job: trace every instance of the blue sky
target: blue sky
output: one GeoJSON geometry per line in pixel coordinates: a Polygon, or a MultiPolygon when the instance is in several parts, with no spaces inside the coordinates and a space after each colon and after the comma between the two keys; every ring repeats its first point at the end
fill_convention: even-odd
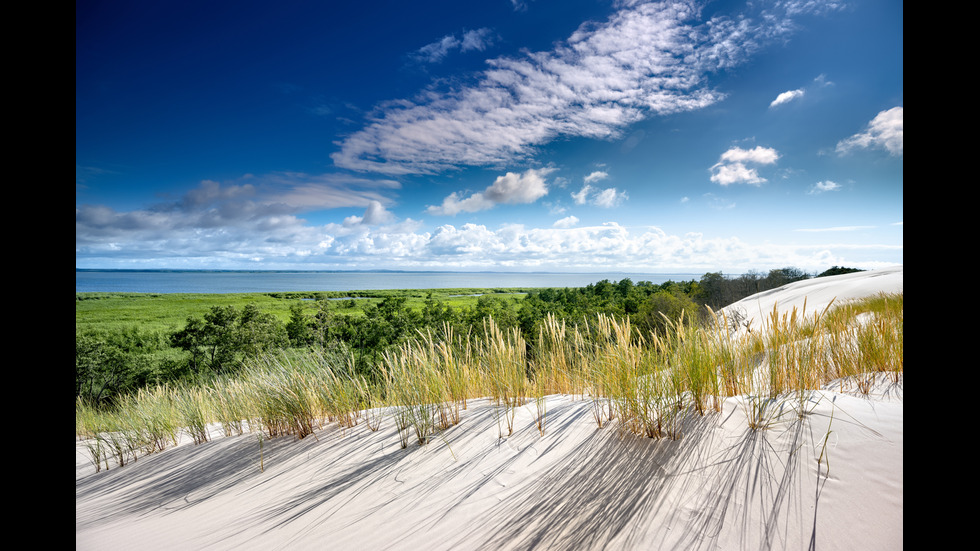
{"type": "Polygon", "coordinates": [[[551,0],[292,2],[167,2],[84,1],[76,3],[76,268],[358,270],[369,269],[733,273],[793,266],[813,271],[837,265],[870,268],[903,263],[903,3],[888,0],[676,1],[551,0]]]}

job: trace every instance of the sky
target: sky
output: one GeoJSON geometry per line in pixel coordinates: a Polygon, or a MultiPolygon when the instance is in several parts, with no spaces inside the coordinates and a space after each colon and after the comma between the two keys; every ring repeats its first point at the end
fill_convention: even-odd
{"type": "Polygon", "coordinates": [[[818,272],[834,266],[872,269],[903,263],[903,3],[895,0],[675,0],[549,0],[294,2],[234,0],[146,2],[78,0],[76,9],[76,269],[406,270],[679,273],[741,273],[791,267],[818,272]]]}

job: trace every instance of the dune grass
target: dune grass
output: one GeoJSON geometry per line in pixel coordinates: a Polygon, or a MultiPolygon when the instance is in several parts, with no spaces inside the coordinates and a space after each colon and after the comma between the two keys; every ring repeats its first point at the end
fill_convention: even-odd
{"type": "Polygon", "coordinates": [[[739,333],[722,313],[713,315],[712,322],[701,326],[685,315],[657,334],[640,335],[628,320],[601,315],[577,327],[548,316],[542,324],[535,346],[530,348],[518,329],[505,330],[488,318],[479,332],[456,336],[448,326],[423,333],[384,354],[378,380],[370,381],[356,373],[350,351],[311,349],[299,354],[272,353],[246,364],[239,376],[216,380],[206,385],[150,388],[120,399],[113,410],[101,410],[76,402],[76,436],[84,441],[96,470],[122,465],[175,444],[183,434],[199,445],[213,438],[209,427],[218,425],[226,436],[256,433],[260,439],[317,436],[317,431],[334,423],[343,433],[363,422],[374,431],[388,418],[394,423],[402,447],[428,444],[437,435],[460,422],[468,400],[488,397],[496,410],[500,439],[514,435],[517,409],[534,400],[536,429],[545,435],[548,394],[566,394],[590,401],[597,429],[617,420],[619,430],[650,438],[680,439],[678,420],[684,415],[713,415],[726,398],[740,402],[751,430],[764,430],[788,415],[804,416],[814,407],[814,393],[838,379],[856,381],[861,392],[868,392],[880,376],[899,381],[903,374],[903,314],[901,294],[876,296],[807,315],[806,309],[771,313],[763,327],[739,333]]]}

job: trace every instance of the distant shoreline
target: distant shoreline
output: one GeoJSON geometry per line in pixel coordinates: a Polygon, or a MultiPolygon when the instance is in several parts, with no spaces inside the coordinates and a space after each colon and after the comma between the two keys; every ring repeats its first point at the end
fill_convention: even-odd
{"type": "Polygon", "coordinates": [[[76,269],[76,292],[209,293],[287,292],[294,291],[344,291],[369,289],[382,290],[399,289],[584,287],[604,280],[612,282],[629,279],[635,282],[647,281],[658,284],[668,281],[698,281],[703,274],[649,274],[618,272],[565,273],[555,272],[483,272],[341,271],[221,270],[110,270],[76,269]]]}
{"type": "MultiPolygon", "coordinates": [[[[205,269],[138,269],[102,268],[76,268],[75,272],[151,273],[302,273],[354,274],[359,273],[395,273],[418,274],[508,274],[549,275],[595,275],[599,274],[620,275],[629,275],[635,273],[623,271],[569,271],[565,272],[553,271],[514,271],[492,270],[461,271],[455,270],[400,270],[382,269],[360,270],[271,270],[205,269]]],[[[700,277],[705,273],[683,272],[651,272],[636,274],[661,276],[672,275],[693,276],[700,277]]]]}

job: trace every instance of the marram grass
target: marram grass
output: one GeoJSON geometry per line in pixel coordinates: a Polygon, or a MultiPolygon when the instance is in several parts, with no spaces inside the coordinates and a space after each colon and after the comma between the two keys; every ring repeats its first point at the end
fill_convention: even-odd
{"type": "Polygon", "coordinates": [[[504,329],[488,318],[480,331],[457,336],[449,326],[425,332],[385,353],[376,382],[356,374],[351,351],[314,349],[269,354],[246,364],[239,376],[220,378],[206,385],[173,387],[165,385],[146,389],[119,399],[114,408],[102,410],[76,401],[76,436],[83,441],[97,470],[125,464],[178,443],[181,433],[200,445],[212,439],[212,425],[228,436],[258,432],[259,439],[285,437],[304,438],[333,423],[343,433],[361,424],[374,431],[388,418],[396,428],[402,447],[427,444],[443,430],[462,422],[468,399],[489,398],[496,410],[500,439],[516,432],[516,410],[533,400],[536,430],[546,435],[546,396],[562,393],[590,401],[597,429],[615,421],[620,431],[650,438],[680,439],[679,421],[685,414],[712,415],[726,398],[735,398],[744,411],[750,429],[764,430],[791,413],[803,417],[814,405],[814,392],[837,380],[854,381],[863,393],[884,376],[899,383],[904,371],[902,294],[877,296],[808,314],[805,309],[771,313],[763,327],[736,332],[723,314],[712,313],[711,324],[697,325],[686,315],[668,322],[666,331],[642,335],[625,319],[599,315],[580,325],[568,325],[552,316],[545,317],[532,348],[518,329],[504,329]]]}

